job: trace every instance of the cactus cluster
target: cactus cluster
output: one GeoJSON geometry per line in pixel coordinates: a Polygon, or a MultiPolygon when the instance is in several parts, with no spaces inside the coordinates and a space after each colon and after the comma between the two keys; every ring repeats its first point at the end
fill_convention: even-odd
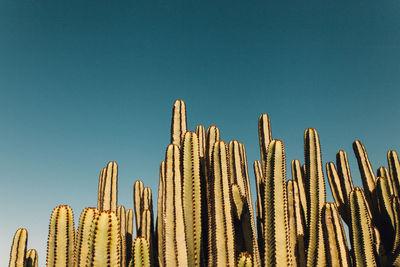
{"type": "MultiPolygon", "coordinates": [[[[326,173],[335,203],[326,203],[324,174],[319,137],[316,129],[308,128],[304,135],[304,166],[297,158],[291,161],[291,179],[287,179],[285,149],[283,141],[272,138],[270,120],[267,114],[262,114],[258,120],[260,159],[253,163],[256,187],[256,200],[253,208],[246,154],[244,144],[235,140],[228,142],[221,140],[219,128],[211,125],[206,131],[203,125],[197,126],[195,131],[188,131],[187,127],[185,102],[178,100],[174,103],[171,128],[171,143],[166,147],[165,160],[160,163],[156,217],[153,213],[152,190],[141,181],[135,181],[133,188],[134,209],[127,209],[117,203],[118,165],[111,161],[101,170],[99,178],[97,208],[91,207],[83,209],[76,231],[72,209],[66,205],[56,207],[51,214],[46,259],[47,267],[59,266],[76,267],[184,267],[215,267],[324,266],[400,266],[400,163],[396,151],[388,151],[388,167],[379,167],[375,176],[364,145],[358,140],[352,144],[357,159],[364,189],[353,185],[346,152],[338,151],[335,162],[326,163],[326,173]],[[346,237],[343,222],[349,227],[350,244],[346,237]]],[[[12,243],[9,267],[36,267],[39,261],[36,250],[27,250],[27,229],[17,229],[12,243]]]]}

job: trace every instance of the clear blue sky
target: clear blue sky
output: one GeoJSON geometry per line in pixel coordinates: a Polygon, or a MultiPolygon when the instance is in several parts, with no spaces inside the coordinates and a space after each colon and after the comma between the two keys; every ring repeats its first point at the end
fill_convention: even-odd
{"type": "MultiPolygon", "coordinates": [[[[355,184],[361,184],[351,146],[354,139],[364,141],[374,169],[386,164],[386,152],[390,149],[400,150],[400,112],[400,2],[396,0],[330,1],[323,0],[299,1],[212,1],[134,0],[108,1],[0,0],[0,168],[1,172],[0,205],[2,212],[0,252],[1,265],[7,264],[12,237],[18,227],[28,228],[28,247],[39,249],[40,265],[44,265],[49,219],[52,209],[61,203],[72,206],[77,221],[82,208],[96,205],[98,174],[110,159],[119,163],[119,204],[132,208],[132,187],[135,179],[143,179],[145,184],[152,187],[156,198],[159,165],[169,141],[169,130],[172,104],[175,99],[184,99],[187,105],[189,129],[194,129],[197,124],[219,125],[223,140],[238,139],[246,144],[249,166],[259,157],[257,130],[257,119],[260,113],[267,113],[271,116],[273,137],[284,140],[288,162],[296,157],[303,161],[303,133],[308,126],[319,130],[324,162],[334,160],[337,150],[344,149],[348,152],[355,184]]],[[[252,186],[254,177],[251,170],[252,186]]]]}

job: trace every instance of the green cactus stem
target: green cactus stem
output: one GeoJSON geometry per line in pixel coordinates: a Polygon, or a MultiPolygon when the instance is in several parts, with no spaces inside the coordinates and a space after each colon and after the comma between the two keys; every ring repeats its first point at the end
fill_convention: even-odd
{"type": "Polygon", "coordinates": [[[377,173],[376,177],[385,177],[387,182],[390,196],[394,196],[394,188],[393,181],[390,175],[389,171],[386,167],[382,166],[381,166],[377,169],[377,173]]]}
{"type": "Polygon", "coordinates": [[[187,249],[182,203],[181,166],[180,151],[179,146],[172,144],[167,147],[165,166],[165,183],[164,204],[165,216],[164,214],[163,244],[164,266],[167,267],[173,267],[188,266],[187,249]]]}
{"type": "Polygon", "coordinates": [[[138,237],[134,240],[132,249],[133,251],[133,257],[130,262],[129,267],[150,267],[150,258],[149,245],[147,240],[143,237],[138,237]]]}
{"type": "Polygon", "coordinates": [[[278,140],[272,140],[269,145],[268,153],[266,156],[266,162],[264,172],[265,183],[264,210],[265,223],[264,228],[265,242],[264,263],[265,267],[274,266],[293,266],[293,257],[290,245],[290,239],[286,192],[286,172],[285,151],[282,141],[278,140]]]}
{"type": "Polygon", "coordinates": [[[50,220],[48,240],[47,249],[47,267],[53,267],[64,266],[72,267],[74,264],[74,251],[75,235],[73,213],[72,209],[67,205],[62,205],[55,208],[52,213],[50,220]]]}
{"type": "Polygon", "coordinates": [[[252,262],[252,258],[250,254],[246,252],[243,252],[239,254],[237,267],[253,267],[252,262]]]}
{"type": "Polygon", "coordinates": [[[9,267],[25,267],[25,262],[27,246],[28,233],[26,229],[22,228],[21,228],[16,231],[16,232],[14,236],[12,245],[10,255],[9,267]]]}
{"type": "Polygon", "coordinates": [[[88,256],[86,266],[89,267],[95,267],[99,266],[106,267],[110,267],[121,266],[121,255],[120,253],[121,249],[120,226],[119,220],[115,212],[107,210],[106,211],[102,211],[98,214],[96,214],[92,225],[92,230],[89,242],[88,243],[91,249],[91,252],[88,256]]]}
{"type": "Polygon", "coordinates": [[[151,218],[151,214],[150,210],[147,209],[143,211],[142,216],[142,225],[141,227],[143,236],[148,242],[150,257],[150,262],[152,266],[154,264],[153,255],[153,234],[154,236],[153,229],[153,225],[151,224],[152,220],[151,218]]]}
{"type": "Polygon", "coordinates": [[[102,168],[99,175],[98,192],[97,205],[97,209],[99,209],[100,210],[103,205],[104,198],[103,200],[104,193],[105,177],[106,168],[102,168]]]}
{"type": "Polygon", "coordinates": [[[224,266],[228,266],[232,267],[236,265],[235,247],[233,218],[232,207],[232,194],[229,174],[230,176],[229,168],[228,147],[224,141],[217,141],[214,145],[212,156],[212,167],[213,181],[211,187],[211,217],[213,230],[211,237],[211,253],[209,256],[209,266],[224,266]]]}
{"type": "Polygon", "coordinates": [[[305,131],[304,141],[305,155],[305,175],[304,179],[307,183],[305,185],[308,197],[307,202],[307,223],[308,221],[307,230],[307,239],[308,243],[307,250],[307,266],[325,266],[325,253],[321,220],[321,216],[322,208],[325,202],[325,188],[321,155],[320,143],[318,134],[316,130],[312,128],[310,128],[305,131]]]}
{"type": "Polygon", "coordinates": [[[259,140],[260,152],[262,168],[265,169],[266,156],[268,152],[269,143],[271,142],[272,138],[270,120],[268,114],[261,114],[258,119],[258,128],[259,140]]]}
{"type": "Polygon", "coordinates": [[[348,267],[352,266],[351,263],[350,256],[343,226],[340,219],[339,215],[338,210],[335,203],[325,203],[322,212],[322,218],[325,244],[326,248],[326,256],[327,266],[338,267],[348,267]]]}
{"type": "Polygon", "coordinates": [[[351,222],[351,241],[354,255],[353,259],[356,266],[377,266],[374,253],[375,249],[374,242],[374,237],[373,229],[371,225],[371,220],[369,214],[365,197],[363,192],[361,188],[355,186],[355,189],[350,193],[349,198],[350,202],[351,222]]]}
{"type": "Polygon", "coordinates": [[[89,255],[91,251],[90,247],[88,245],[90,238],[92,228],[92,224],[94,219],[98,214],[98,210],[94,208],[90,207],[84,209],[81,214],[80,217],[77,235],[75,249],[75,255],[74,260],[75,262],[74,267],[84,266],[89,255]]]}
{"type": "Polygon", "coordinates": [[[175,144],[179,146],[180,146],[183,138],[184,133],[187,131],[186,107],[184,101],[180,100],[176,100],[173,107],[172,117],[171,130],[171,144],[175,144]]]}
{"type": "Polygon", "coordinates": [[[200,158],[198,136],[193,132],[186,132],[183,139],[181,151],[182,159],[182,173],[183,177],[182,181],[183,185],[182,190],[182,195],[184,219],[187,245],[188,265],[191,266],[200,266],[201,244],[202,229],[201,228],[201,195],[200,172],[200,158]]]}
{"type": "Polygon", "coordinates": [[[298,189],[299,199],[300,197],[301,208],[304,219],[304,222],[307,226],[307,199],[304,180],[303,173],[300,162],[298,159],[294,159],[291,163],[291,168],[293,181],[296,181],[298,189]]]}
{"type": "Polygon", "coordinates": [[[28,249],[25,260],[25,266],[23,267],[37,267],[38,265],[38,254],[36,250],[34,249],[30,249],[29,251],[28,249]]]}

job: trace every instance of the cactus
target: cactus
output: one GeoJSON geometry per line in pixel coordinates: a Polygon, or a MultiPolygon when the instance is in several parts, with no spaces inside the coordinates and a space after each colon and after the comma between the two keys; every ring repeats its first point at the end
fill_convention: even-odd
{"type": "Polygon", "coordinates": [[[134,193],[133,197],[135,214],[136,230],[136,236],[140,236],[142,235],[141,226],[141,216],[143,212],[143,202],[142,204],[143,196],[144,186],[142,181],[138,180],[134,182],[134,193]]]}
{"type": "Polygon", "coordinates": [[[106,211],[102,211],[95,215],[92,225],[90,238],[88,244],[90,248],[90,252],[87,259],[86,266],[89,267],[95,267],[100,266],[109,267],[120,266],[121,262],[121,249],[120,226],[119,220],[115,212],[107,210],[106,211]]]}
{"type": "Polygon", "coordinates": [[[74,262],[75,262],[74,266],[76,267],[83,266],[86,262],[87,258],[91,251],[88,245],[91,233],[92,225],[94,219],[98,214],[98,210],[94,208],[89,208],[84,209],[81,214],[79,222],[77,238],[76,237],[75,253],[74,262]]]}
{"type": "Polygon", "coordinates": [[[265,180],[264,199],[264,235],[265,241],[264,245],[265,249],[264,256],[264,263],[265,267],[272,266],[293,266],[293,257],[290,244],[290,239],[288,215],[287,210],[286,187],[286,171],[285,152],[283,144],[280,140],[272,140],[269,146],[268,153],[265,158],[266,158],[264,173],[265,180]]]}
{"type": "Polygon", "coordinates": [[[304,182],[304,177],[301,166],[299,160],[296,159],[291,162],[291,166],[293,181],[295,181],[297,185],[298,189],[299,198],[300,198],[301,207],[301,211],[302,215],[300,215],[304,217],[304,222],[307,226],[307,199],[304,182]]]}
{"type": "Polygon", "coordinates": [[[117,190],[118,168],[117,163],[110,161],[105,169],[103,169],[100,175],[99,182],[98,205],[98,209],[101,211],[106,210],[110,210],[116,212],[117,206],[117,190]]]}
{"type": "Polygon", "coordinates": [[[128,209],[127,211],[126,209],[126,262],[128,265],[132,257],[132,249],[133,231],[133,211],[132,209],[128,209]]]}
{"type": "Polygon", "coordinates": [[[350,203],[351,223],[351,240],[353,251],[353,259],[356,266],[372,266],[376,267],[377,265],[374,253],[375,250],[373,236],[374,235],[369,214],[368,212],[366,200],[363,192],[361,188],[357,187],[353,190],[352,190],[349,196],[350,203]]]}
{"type": "Polygon", "coordinates": [[[183,138],[184,133],[187,131],[186,108],[185,103],[181,100],[176,100],[173,107],[173,111],[171,127],[171,144],[174,144],[180,146],[183,138]]]}
{"type": "Polygon", "coordinates": [[[74,263],[74,249],[75,235],[73,213],[71,208],[67,205],[61,205],[54,209],[51,215],[49,229],[47,252],[47,257],[46,262],[48,267],[69,266],[73,267],[74,263]]]}
{"type": "Polygon", "coordinates": [[[149,245],[147,240],[143,237],[137,237],[134,241],[132,251],[133,257],[129,263],[129,267],[150,267],[150,258],[149,245]]]}
{"type": "Polygon", "coordinates": [[[25,260],[26,256],[27,244],[28,233],[26,229],[22,228],[21,228],[16,231],[16,232],[14,236],[11,250],[10,255],[9,267],[25,267],[25,260]]]}
{"type": "Polygon", "coordinates": [[[126,244],[126,214],[125,207],[122,205],[121,205],[117,207],[117,216],[120,223],[120,228],[121,248],[121,266],[125,267],[127,265],[126,258],[127,249],[126,244]]]}
{"type": "Polygon", "coordinates": [[[28,249],[25,260],[25,266],[23,267],[37,267],[38,265],[38,254],[36,250],[34,249],[30,249],[29,251],[28,249]]]}
{"type": "Polygon", "coordinates": [[[164,223],[165,215],[164,195],[165,187],[165,161],[164,161],[160,164],[159,175],[159,186],[158,190],[157,211],[157,225],[156,223],[157,229],[156,228],[157,233],[158,255],[158,260],[159,266],[164,266],[164,258],[165,258],[163,246],[164,244],[164,235],[165,235],[164,231],[165,221],[164,223]]]}
{"type": "Polygon", "coordinates": [[[387,159],[389,167],[390,172],[390,176],[392,180],[393,190],[393,194],[396,196],[400,196],[400,164],[398,156],[396,151],[392,150],[390,150],[387,154],[387,159]]]}
{"type": "Polygon", "coordinates": [[[241,252],[238,258],[238,262],[237,267],[252,267],[252,258],[250,254],[246,252],[241,252]]]}

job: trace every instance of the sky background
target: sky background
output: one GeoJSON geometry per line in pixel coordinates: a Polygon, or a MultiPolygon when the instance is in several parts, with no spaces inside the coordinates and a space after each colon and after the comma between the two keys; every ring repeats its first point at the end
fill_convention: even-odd
{"type": "MultiPolygon", "coordinates": [[[[295,157],[304,162],[303,137],[305,128],[314,127],[319,131],[323,162],[333,161],[338,150],[343,149],[348,152],[354,183],[362,185],[351,144],[357,138],[365,145],[374,170],[386,163],[386,151],[400,148],[400,98],[400,4],[398,0],[328,1],[324,0],[238,1],[216,1],[132,0],[108,1],[0,0],[0,207],[2,211],[0,234],[0,266],[7,266],[13,234],[20,226],[28,229],[28,248],[37,248],[41,267],[45,265],[48,224],[53,207],[66,203],[73,208],[76,223],[83,208],[96,205],[98,176],[102,167],[112,160],[119,164],[119,203],[133,209],[132,189],[135,179],[141,179],[153,189],[153,200],[157,197],[159,163],[163,160],[169,140],[171,111],[175,98],[186,101],[189,129],[194,130],[198,124],[219,126],[223,140],[238,139],[246,145],[251,182],[254,197],[254,177],[251,166],[254,160],[259,159],[257,120],[260,113],[269,113],[271,120],[273,138],[282,139],[286,147],[288,165],[295,157]]],[[[333,201],[329,190],[326,199],[333,201]]]]}

